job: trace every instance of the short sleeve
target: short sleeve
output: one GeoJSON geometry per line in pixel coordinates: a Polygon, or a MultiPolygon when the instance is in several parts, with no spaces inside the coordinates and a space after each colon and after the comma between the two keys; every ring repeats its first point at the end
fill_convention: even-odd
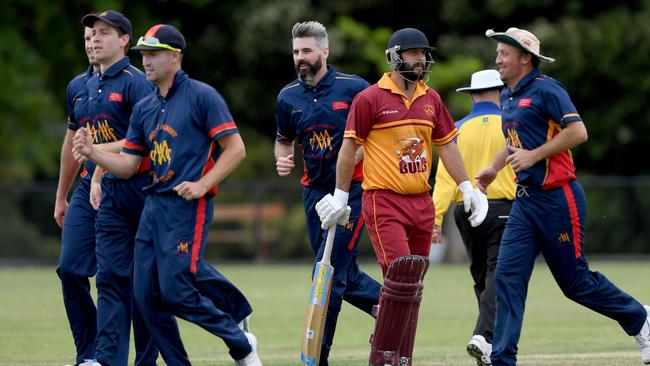
{"type": "Polygon", "coordinates": [[[434,101],[435,109],[435,125],[432,131],[432,143],[435,145],[443,145],[452,141],[458,134],[455,124],[446,107],[437,93],[434,95],[435,103],[434,101]]]}
{"type": "Polygon", "coordinates": [[[200,107],[203,112],[205,122],[209,137],[216,141],[225,136],[238,133],[237,127],[226,103],[223,98],[216,90],[212,89],[213,90],[206,90],[202,95],[200,99],[200,107]]]}
{"type": "Polygon", "coordinates": [[[129,127],[122,151],[128,154],[142,156],[147,156],[148,152],[145,135],[141,119],[140,117],[141,113],[140,105],[136,105],[130,118],[129,127]]]}
{"type": "Polygon", "coordinates": [[[543,90],[542,97],[546,108],[550,118],[558,123],[563,129],[569,122],[583,121],[577,111],[577,110],[564,87],[559,84],[552,84],[543,90]]]}
{"type": "Polygon", "coordinates": [[[75,131],[79,128],[75,114],[74,109],[74,99],[75,97],[74,92],[72,89],[72,82],[67,86],[66,93],[66,99],[65,103],[67,115],[67,121],[68,129],[75,131]]]}
{"type": "Polygon", "coordinates": [[[295,126],[292,122],[291,118],[292,114],[291,107],[288,103],[286,103],[279,95],[276,104],[275,113],[275,117],[277,128],[276,137],[276,141],[285,142],[290,142],[294,140],[296,132],[295,130],[295,126]]]}
{"type": "Polygon", "coordinates": [[[372,103],[366,95],[362,94],[358,94],[354,99],[349,113],[348,115],[344,137],[349,138],[354,138],[357,144],[363,144],[371,129],[374,121],[374,114],[372,106],[372,103]]]}

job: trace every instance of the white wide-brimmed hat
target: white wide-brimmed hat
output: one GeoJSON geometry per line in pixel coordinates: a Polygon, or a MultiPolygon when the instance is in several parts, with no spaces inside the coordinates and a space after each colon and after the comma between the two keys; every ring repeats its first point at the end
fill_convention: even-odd
{"type": "Polygon", "coordinates": [[[526,30],[511,27],[505,32],[495,32],[491,29],[487,30],[485,34],[488,37],[496,41],[508,44],[522,49],[529,52],[537,57],[542,61],[549,63],[553,63],[555,59],[545,56],[540,53],[540,40],[533,34],[526,30]]]}
{"type": "Polygon", "coordinates": [[[484,70],[478,71],[472,74],[471,78],[471,82],[469,87],[464,87],[456,89],[457,92],[466,93],[477,91],[499,88],[502,88],[504,85],[497,70],[490,69],[488,70],[484,70]]]}

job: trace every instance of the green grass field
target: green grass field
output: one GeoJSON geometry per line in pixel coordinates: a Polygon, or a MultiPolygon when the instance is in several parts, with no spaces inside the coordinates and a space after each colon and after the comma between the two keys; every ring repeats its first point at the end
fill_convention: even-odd
{"type": "MultiPolygon", "coordinates": [[[[519,347],[519,365],[604,365],[641,365],[637,347],[614,321],[603,317],[566,299],[559,290],[543,262],[538,264],[530,285],[525,322],[519,347]]],[[[0,269],[0,365],[63,365],[73,361],[74,349],[62,302],[60,284],[53,268],[4,268],[0,269]]],[[[297,365],[302,325],[310,283],[308,265],[217,265],[217,267],[242,289],[253,305],[254,313],[251,319],[251,329],[257,335],[259,343],[258,352],[266,366],[297,365]]],[[[465,265],[431,266],[427,275],[414,356],[414,365],[475,365],[465,351],[475,320],[476,306],[469,274],[465,265]]],[[[369,347],[368,339],[373,327],[373,319],[345,304],[338,323],[334,347],[330,359],[330,366],[366,365],[369,347]]],[[[650,304],[650,262],[594,262],[591,267],[606,274],[609,279],[642,302],[650,304]]],[[[181,321],[181,329],[185,345],[194,365],[233,365],[223,342],[196,326],[181,321]]],[[[378,265],[368,262],[361,267],[375,277],[379,278],[378,265]]]]}

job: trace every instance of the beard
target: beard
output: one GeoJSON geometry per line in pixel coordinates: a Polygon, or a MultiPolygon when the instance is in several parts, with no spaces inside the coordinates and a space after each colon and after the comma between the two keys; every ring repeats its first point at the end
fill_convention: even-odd
{"type": "Polygon", "coordinates": [[[319,57],[314,64],[311,64],[307,61],[303,60],[298,62],[295,66],[295,71],[296,69],[298,79],[302,82],[308,82],[313,80],[315,76],[322,67],[323,66],[321,58],[319,57]],[[308,69],[301,69],[301,65],[306,65],[308,69]]]}
{"type": "Polygon", "coordinates": [[[418,61],[416,62],[403,62],[400,69],[401,69],[400,74],[406,79],[414,82],[419,80],[423,78],[427,71],[428,71],[426,67],[427,63],[418,61]],[[416,71],[415,68],[419,66],[421,68],[416,71]]]}

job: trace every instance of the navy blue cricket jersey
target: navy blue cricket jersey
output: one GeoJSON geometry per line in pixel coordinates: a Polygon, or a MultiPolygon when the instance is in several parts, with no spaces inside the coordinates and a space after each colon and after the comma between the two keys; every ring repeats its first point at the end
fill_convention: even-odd
{"type": "MultiPolygon", "coordinates": [[[[94,74],[93,66],[89,65],[88,69],[85,72],[78,75],[73,79],[69,83],[66,90],[66,108],[68,116],[68,120],[67,128],[72,131],[76,131],[80,125],[84,124],[90,119],[88,107],[88,95],[86,87],[86,83],[94,74]]],[[[87,170],[85,168],[81,173],[81,177],[86,179],[89,181],[92,174],[89,175],[87,170]]]]}
{"type": "MultiPolygon", "coordinates": [[[[94,144],[108,143],[118,141],[125,138],[129,127],[129,120],[134,106],[147,95],[152,93],[154,88],[152,84],[148,82],[144,73],[135,67],[131,65],[128,57],[124,57],[102,73],[95,74],[87,83],[89,118],[85,123],[81,123],[77,128],[85,126],[89,131],[94,144]]],[[[94,169],[94,165],[87,161],[86,167],[90,174],[94,169]]],[[[106,178],[114,177],[107,173],[106,178]]]]}
{"type": "MultiPolygon", "coordinates": [[[[123,150],[127,154],[150,157],[153,176],[153,183],[144,189],[156,193],[175,193],[172,188],[184,181],[197,181],[209,171],[219,157],[221,150],[217,141],[222,137],[239,132],[223,97],[210,85],[190,78],[183,70],[179,70],[175,75],[173,84],[165,98],[158,93],[152,93],[136,106],[131,117],[131,124],[123,150]]],[[[209,191],[207,195],[215,195],[216,187],[209,191]]]]}
{"type": "MultiPolygon", "coordinates": [[[[568,123],[582,121],[564,86],[554,79],[542,74],[536,69],[519,81],[514,90],[510,90],[507,85],[501,94],[502,116],[502,126],[508,145],[528,150],[532,150],[542,145],[556,136],[568,123]]],[[[575,179],[575,169],[571,152],[567,150],[556,155],[538,162],[531,167],[517,173],[517,183],[521,185],[546,189],[558,187],[569,181],[575,179]]]]}
{"type": "MultiPolygon", "coordinates": [[[[335,188],[336,164],[339,150],[342,144],[348,113],[353,100],[358,93],[370,85],[359,76],[340,73],[328,65],[328,71],[316,86],[311,86],[296,79],[284,87],[278,94],[275,115],[277,126],[277,132],[276,141],[285,142],[291,142],[297,139],[303,150],[304,162],[304,175],[300,181],[304,186],[316,186],[326,188],[335,188]]],[[[362,181],[362,166],[360,162],[355,169],[353,180],[362,181]]]]}

